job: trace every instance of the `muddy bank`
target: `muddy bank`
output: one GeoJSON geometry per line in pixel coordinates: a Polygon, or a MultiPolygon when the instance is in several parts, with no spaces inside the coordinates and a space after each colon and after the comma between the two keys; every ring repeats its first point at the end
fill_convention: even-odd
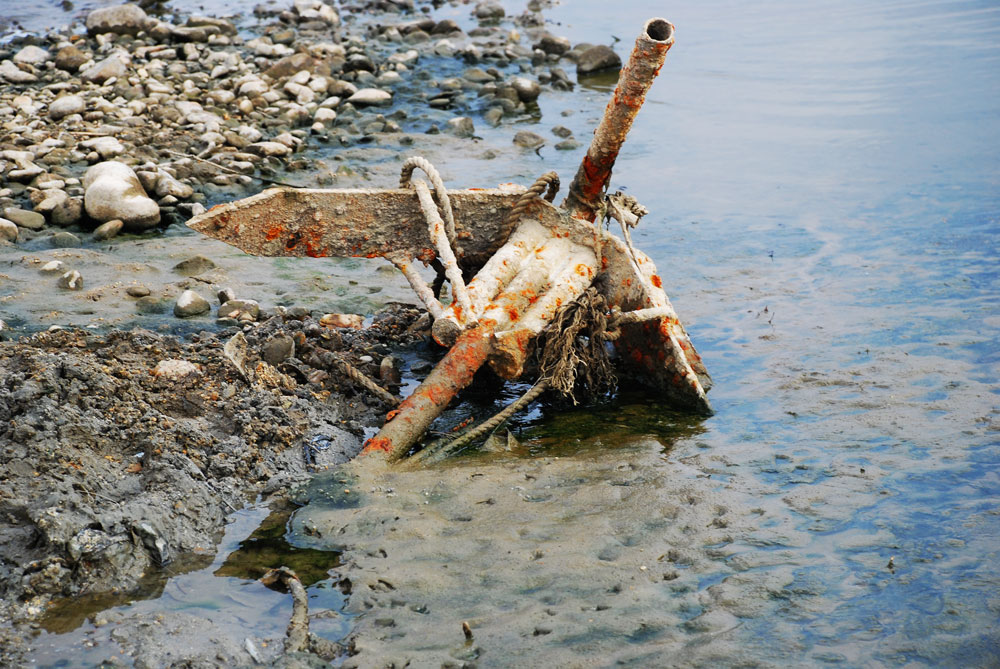
{"type": "MultiPolygon", "coordinates": [[[[367,329],[328,328],[306,314],[287,314],[246,330],[245,376],[224,353],[225,343],[242,329],[198,333],[186,341],[141,330],[100,335],[76,330],[56,330],[0,345],[1,444],[0,588],[6,621],[27,621],[39,616],[52,601],[98,593],[125,593],[135,588],[146,574],[200,555],[212,555],[227,517],[256,499],[284,495],[292,483],[357,454],[368,426],[378,424],[388,405],[344,376],[338,361],[345,361],[378,378],[380,364],[393,347],[420,341],[420,335],[407,333],[419,314],[415,309],[400,307],[378,313],[367,329]]],[[[16,653],[24,631],[4,626],[6,654],[16,653]]]]}

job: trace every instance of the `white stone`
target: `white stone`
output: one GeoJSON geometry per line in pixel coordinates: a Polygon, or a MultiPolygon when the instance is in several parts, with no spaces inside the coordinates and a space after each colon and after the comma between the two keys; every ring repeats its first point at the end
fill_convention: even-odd
{"type": "Polygon", "coordinates": [[[337,116],[336,112],[331,109],[324,107],[320,107],[316,111],[313,117],[314,122],[316,122],[327,125],[333,122],[337,116]]]}
{"type": "Polygon", "coordinates": [[[86,20],[86,28],[91,35],[108,33],[127,34],[135,35],[139,32],[153,26],[153,22],[139,6],[131,4],[122,5],[97,9],[89,13],[86,20]]]}
{"type": "Polygon", "coordinates": [[[85,190],[84,203],[88,215],[96,221],[103,222],[121,218],[127,231],[142,231],[150,228],[159,223],[160,215],[158,204],[148,197],[137,177],[130,167],[122,163],[114,161],[107,161],[91,166],[84,175],[83,186],[85,190]]]}
{"type": "Polygon", "coordinates": [[[37,81],[37,77],[30,73],[21,70],[11,60],[5,60],[0,63],[0,78],[12,83],[29,83],[37,81]]]}
{"type": "Polygon", "coordinates": [[[107,136],[101,136],[80,142],[80,146],[90,149],[97,152],[103,160],[107,160],[125,152],[125,148],[115,137],[107,136]]]}
{"type": "Polygon", "coordinates": [[[391,93],[380,89],[372,88],[362,88],[350,96],[346,101],[358,106],[383,105],[387,105],[391,103],[392,97],[391,93]]]}
{"type": "Polygon", "coordinates": [[[278,157],[290,154],[293,151],[287,146],[279,142],[271,141],[263,141],[254,143],[248,146],[247,149],[262,156],[271,156],[278,157]]]}
{"type": "Polygon", "coordinates": [[[245,82],[238,88],[238,94],[242,96],[253,97],[262,95],[270,89],[264,81],[257,79],[245,82]]]}
{"type": "Polygon", "coordinates": [[[237,130],[238,135],[242,138],[250,142],[259,142],[262,138],[262,133],[257,128],[247,125],[241,125],[237,130]]]}
{"type": "Polygon", "coordinates": [[[185,290],[178,298],[174,308],[174,315],[182,318],[199,315],[210,311],[211,307],[210,303],[204,298],[192,290],[185,290]]]}
{"type": "Polygon", "coordinates": [[[16,224],[4,218],[0,218],[0,238],[14,243],[18,237],[18,228],[16,224]]]}
{"type": "Polygon", "coordinates": [[[63,272],[65,265],[62,261],[52,260],[47,263],[40,268],[40,271],[47,273],[63,272]]]}
{"type": "Polygon", "coordinates": [[[38,66],[44,63],[51,59],[51,54],[46,50],[34,45],[28,45],[23,48],[14,55],[13,60],[16,63],[21,63],[38,66]]]}
{"type": "Polygon", "coordinates": [[[78,95],[66,95],[58,98],[49,104],[48,114],[51,119],[59,120],[68,115],[83,113],[86,109],[86,103],[82,97],[78,95]]]}

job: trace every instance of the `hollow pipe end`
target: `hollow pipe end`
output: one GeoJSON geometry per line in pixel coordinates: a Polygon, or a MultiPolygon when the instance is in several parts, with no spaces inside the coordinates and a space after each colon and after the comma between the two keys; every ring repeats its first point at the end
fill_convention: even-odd
{"type": "Polygon", "coordinates": [[[648,20],[644,26],[643,35],[650,40],[658,43],[667,44],[672,44],[674,41],[674,26],[670,22],[662,18],[656,17],[648,20]]]}

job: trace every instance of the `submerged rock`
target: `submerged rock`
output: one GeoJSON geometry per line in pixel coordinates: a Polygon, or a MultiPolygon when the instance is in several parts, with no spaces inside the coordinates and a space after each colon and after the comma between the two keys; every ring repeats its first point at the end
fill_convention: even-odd
{"type": "Polygon", "coordinates": [[[210,303],[204,298],[192,290],[185,290],[178,298],[174,308],[174,313],[177,317],[182,318],[191,317],[206,313],[211,309],[210,303]]]}
{"type": "Polygon", "coordinates": [[[597,45],[587,49],[580,54],[577,64],[577,71],[578,75],[602,71],[620,69],[622,65],[621,59],[610,47],[603,45],[597,45]]]}
{"type": "Polygon", "coordinates": [[[84,203],[87,214],[96,221],[103,222],[119,219],[123,222],[124,229],[135,232],[146,230],[158,224],[160,220],[159,206],[147,196],[135,173],[126,164],[115,161],[108,161],[94,165],[87,170],[83,180],[83,185],[85,190],[84,203]]]}

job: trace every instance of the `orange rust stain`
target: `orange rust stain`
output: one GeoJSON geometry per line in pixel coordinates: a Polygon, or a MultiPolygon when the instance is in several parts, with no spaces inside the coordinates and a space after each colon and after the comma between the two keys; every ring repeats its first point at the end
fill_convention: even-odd
{"type": "Polygon", "coordinates": [[[657,275],[655,275],[655,274],[651,276],[651,283],[657,288],[662,288],[662,282],[661,278],[657,275]]]}
{"type": "Polygon", "coordinates": [[[430,248],[423,248],[416,256],[417,258],[426,264],[428,264],[436,258],[436,254],[434,250],[430,248]]]}
{"type": "Polygon", "coordinates": [[[384,437],[373,437],[367,441],[362,451],[362,454],[367,454],[379,451],[381,452],[392,453],[392,444],[390,440],[384,437]]]}
{"type": "Polygon", "coordinates": [[[578,263],[575,268],[575,272],[580,276],[590,276],[592,273],[592,269],[587,265],[583,263],[578,263]]]}
{"type": "Polygon", "coordinates": [[[397,409],[398,410],[393,410],[389,412],[386,416],[386,422],[389,422],[399,414],[399,410],[397,409]]]}
{"type": "Polygon", "coordinates": [[[508,316],[512,322],[516,322],[519,318],[519,311],[515,308],[509,308],[508,311],[508,316]]]}
{"type": "Polygon", "coordinates": [[[601,260],[602,270],[606,270],[607,269],[609,265],[609,261],[607,257],[606,256],[602,256],[601,260]]]}
{"type": "Polygon", "coordinates": [[[284,226],[279,224],[271,228],[266,231],[265,236],[266,241],[272,241],[277,238],[284,235],[285,231],[284,226]]]}

